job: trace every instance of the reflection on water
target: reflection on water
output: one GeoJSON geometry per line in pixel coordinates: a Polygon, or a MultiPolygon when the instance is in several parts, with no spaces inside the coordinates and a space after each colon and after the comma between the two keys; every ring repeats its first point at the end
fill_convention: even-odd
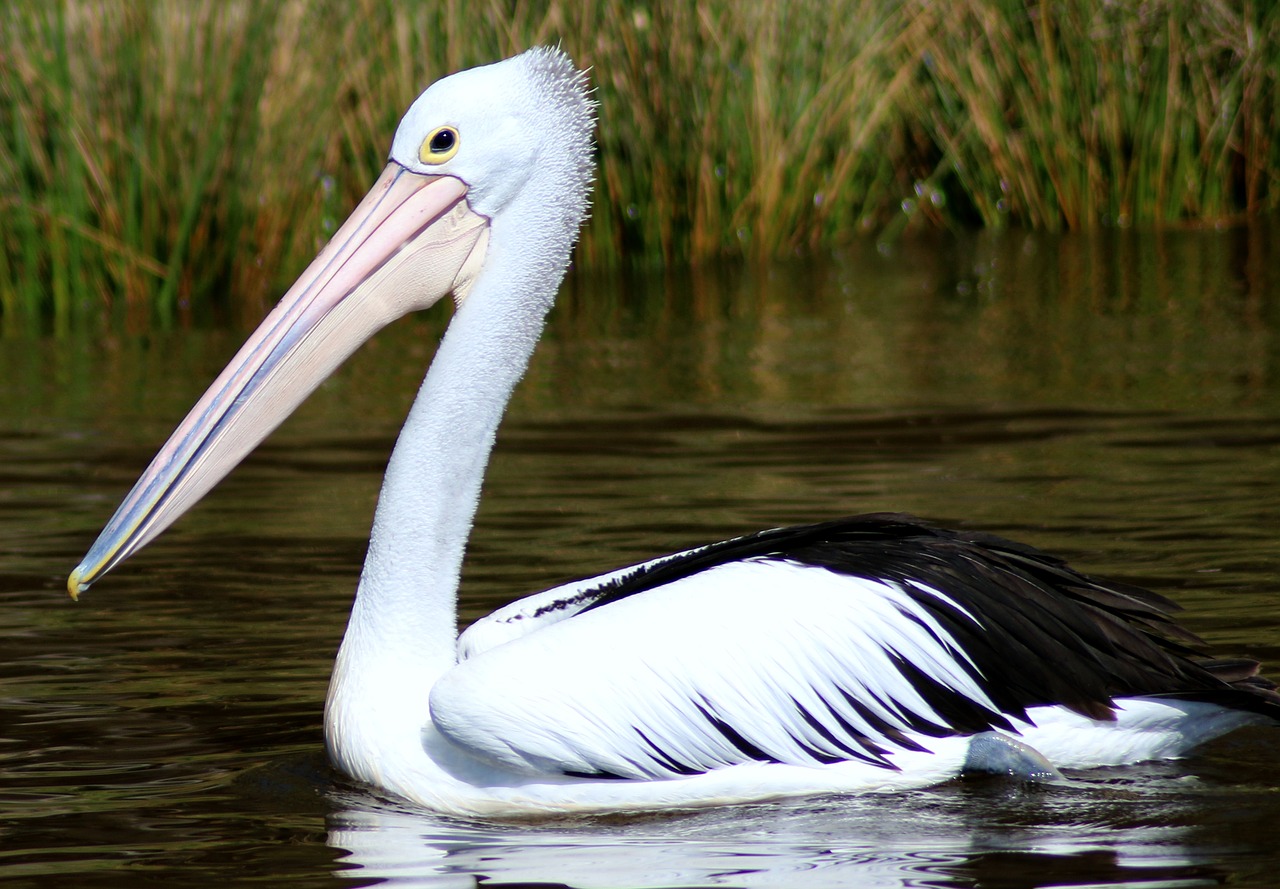
{"type": "Polygon", "coordinates": [[[951,887],[1072,884],[1213,885],[1228,875],[1207,856],[1187,851],[1179,840],[1190,832],[1177,822],[1194,813],[1196,789],[1179,778],[1150,773],[1065,787],[1011,787],[992,781],[882,797],[781,803],[683,815],[521,826],[454,822],[353,795],[331,818],[330,843],[349,852],[350,877],[384,879],[396,886],[470,886],[479,874],[487,885],[550,883],[600,887],[765,886],[951,887]]]}
{"type": "MultiPolygon", "coordinates": [[[[349,607],[383,463],[444,319],[437,315],[399,325],[374,343],[199,509],[74,606],[61,590],[66,575],[147,460],[244,334],[217,330],[147,338],[106,335],[84,342],[0,340],[0,880],[9,885],[213,885],[252,880],[291,886],[391,879],[402,885],[468,886],[477,884],[808,886],[1266,885],[1280,862],[1269,827],[1280,821],[1280,775],[1272,732],[1243,732],[1186,761],[1079,775],[1070,786],[1025,788],[980,781],[885,797],[792,802],[659,817],[491,825],[430,817],[348,786],[322,763],[320,717],[328,671],[349,607]]],[[[898,509],[1023,538],[1067,555],[1087,569],[1158,587],[1187,606],[1186,621],[1218,648],[1280,664],[1280,598],[1273,589],[1280,555],[1280,382],[1276,378],[1277,235],[1264,230],[1054,239],[1012,234],[867,252],[761,269],[720,268],[681,276],[575,276],[502,432],[464,576],[463,621],[550,582],[765,525],[871,510],[898,509]]]]}

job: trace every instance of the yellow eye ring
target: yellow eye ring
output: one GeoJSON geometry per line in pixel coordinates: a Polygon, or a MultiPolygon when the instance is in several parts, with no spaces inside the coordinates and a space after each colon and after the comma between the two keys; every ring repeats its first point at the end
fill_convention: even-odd
{"type": "Polygon", "coordinates": [[[457,153],[460,143],[460,137],[457,129],[451,126],[441,126],[432,131],[422,143],[419,152],[420,160],[425,164],[440,164],[449,160],[457,153]]]}

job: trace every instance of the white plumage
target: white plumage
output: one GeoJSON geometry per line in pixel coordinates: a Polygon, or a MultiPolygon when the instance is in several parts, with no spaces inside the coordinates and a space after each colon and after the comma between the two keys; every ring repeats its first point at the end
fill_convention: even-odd
{"type": "Polygon", "coordinates": [[[778,761],[817,766],[831,760],[860,759],[888,765],[877,749],[887,743],[877,727],[849,706],[844,693],[855,695],[882,722],[910,734],[908,714],[940,726],[946,723],[894,667],[889,652],[917,664],[949,687],[995,711],[996,707],[958,663],[965,656],[929,614],[887,584],[846,578],[824,569],[759,560],[729,563],[540,630],[461,663],[435,684],[430,697],[432,719],[444,735],[502,767],[528,775],[546,771],[548,762],[584,774],[600,772],[630,778],[662,778],[756,760],[715,725],[737,726],[746,747],[778,761]],[[907,633],[899,615],[909,613],[936,633],[907,633]],[[844,726],[852,727],[873,746],[861,746],[844,726]],[[754,718],[763,711],[773,716],[768,722],[754,718]]]}

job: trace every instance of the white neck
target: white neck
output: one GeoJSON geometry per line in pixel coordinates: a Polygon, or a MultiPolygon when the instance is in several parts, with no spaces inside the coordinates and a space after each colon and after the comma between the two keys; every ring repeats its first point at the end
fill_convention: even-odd
{"type": "Polygon", "coordinates": [[[420,785],[433,779],[435,766],[423,752],[424,727],[429,727],[428,693],[438,678],[456,663],[456,602],[461,564],[497,428],[512,390],[525,371],[567,263],[530,269],[527,256],[567,255],[572,242],[532,243],[523,234],[546,226],[518,226],[518,211],[494,221],[485,268],[453,319],[405,423],[389,463],[374,519],[370,545],[348,627],[336,662],[326,707],[326,737],[333,761],[351,775],[394,790],[405,781],[420,785]]]}

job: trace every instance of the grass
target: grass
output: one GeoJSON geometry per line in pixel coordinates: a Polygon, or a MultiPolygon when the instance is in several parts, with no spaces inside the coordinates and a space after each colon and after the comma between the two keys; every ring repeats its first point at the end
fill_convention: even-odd
{"type": "Polygon", "coordinates": [[[601,104],[599,185],[578,261],[587,264],[695,262],[728,253],[761,258],[825,249],[861,236],[891,237],[907,226],[1022,226],[1047,230],[1222,223],[1277,210],[1280,193],[1280,5],[1264,0],[1019,1],[817,0],[675,3],[480,0],[407,4],[383,0],[159,0],[107,3],[12,0],[0,9],[0,323],[7,329],[89,326],[110,319],[132,329],[179,324],[214,314],[255,319],[318,248],[379,170],[399,115],[423,86],[449,71],[506,56],[535,43],[558,42],[592,71],[601,104]]]}

